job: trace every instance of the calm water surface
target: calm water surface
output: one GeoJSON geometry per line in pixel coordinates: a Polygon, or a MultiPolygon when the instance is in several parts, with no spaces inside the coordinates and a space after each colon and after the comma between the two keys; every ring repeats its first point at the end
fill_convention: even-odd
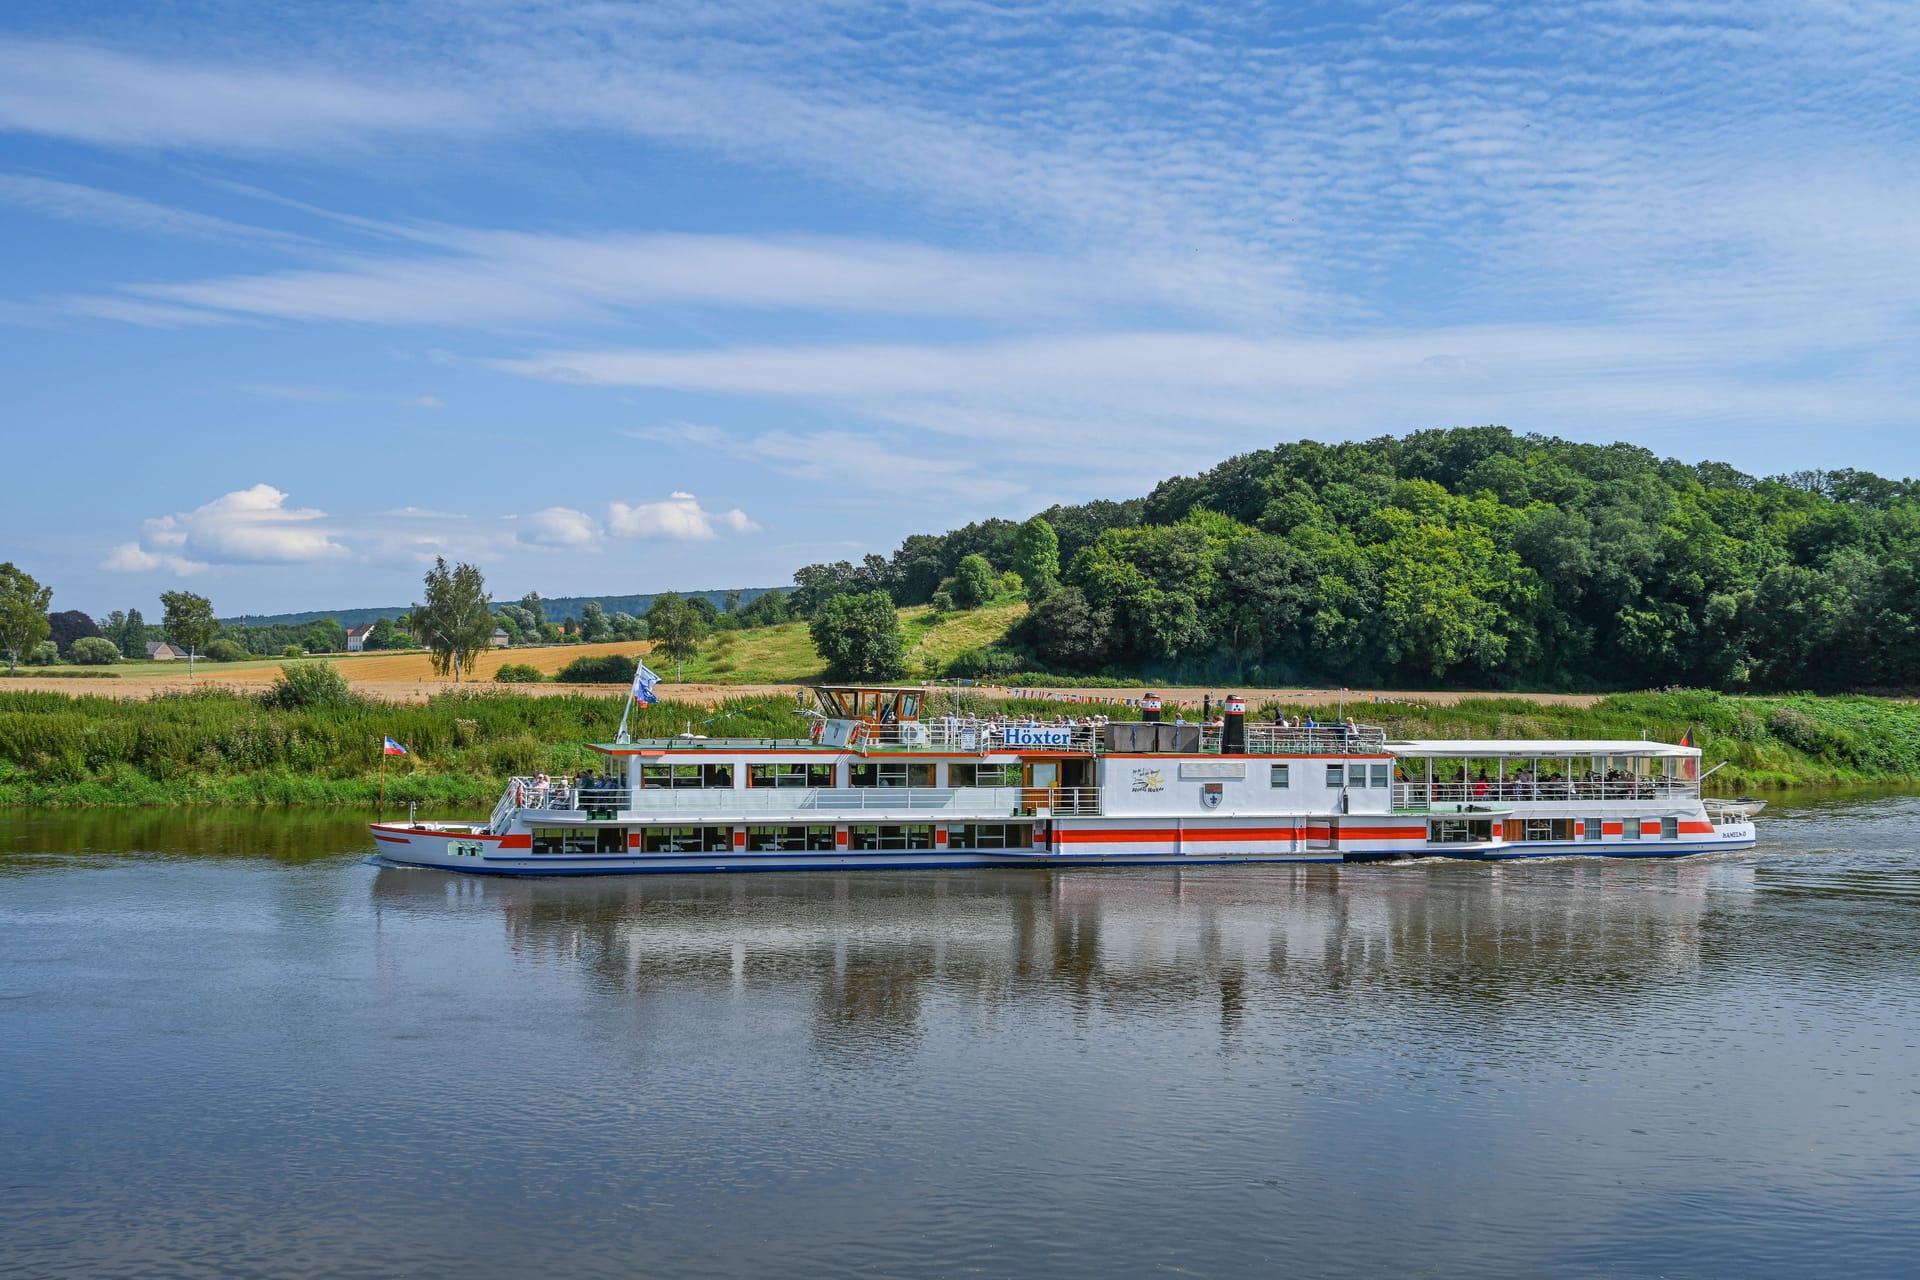
{"type": "Polygon", "coordinates": [[[315,817],[0,814],[0,1275],[38,1276],[1539,1275],[1913,1275],[1920,1234],[1920,799],[1875,797],[1773,809],[1754,854],[1641,863],[829,874],[511,881],[376,866],[358,822],[315,817]]]}

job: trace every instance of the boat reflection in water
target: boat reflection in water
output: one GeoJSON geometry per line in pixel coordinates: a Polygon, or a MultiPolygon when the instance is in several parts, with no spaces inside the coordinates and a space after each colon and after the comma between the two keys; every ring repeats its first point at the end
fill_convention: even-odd
{"type": "Polygon", "coordinates": [[[503,880],[387,866],[373,880],[377,906],[414,914],[497,912],[516,962],[573,965],[598,990],[647,996],[721,989],[807,993],[817,1044],[865,1053],[918,1038],[928,1000],[963,1002],[988,1019],[1032,1001],[1120,1017],[1217,1006],[1220,1029],[1230,1035],[1252,1006],[1329,998],[1391,1004],[1396,1016],[1527,1024],[1577,1005],[1609,1006],[1699,967],[1708,884],[1752,875],[1747,867],[1698,863],[1568,863],[1499,869],[1437,862],[1396,866],[886,873],[637,877],[601,880],[503,880]]]}

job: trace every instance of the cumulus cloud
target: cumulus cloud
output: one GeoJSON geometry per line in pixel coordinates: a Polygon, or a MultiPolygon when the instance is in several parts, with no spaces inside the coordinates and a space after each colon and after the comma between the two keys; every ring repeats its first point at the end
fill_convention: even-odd
{"type": "Polygon", "coordinates": [[[676,490],[665,500],[631,505],[617,502],[610,504],[609,532],[618,537],[647,540],[693,541],[714,539],[720,529],[734,533],[756,533],[761,527],[738,508],[720,512],[709,512],[701,506],[693,494],[676,490]]]}
{"type": "Polygon", "coordinates": [[[582,548],[597,545],[603,537],[599,525],[584,512],[564,507],[551,507],[525,517],[519,537],[520,541],[530,546],[565,548],[582,548]]]}
{"type": "Polygon", "coordinates": [[[101,566],[115,572],[192,574],[217,568],[349,560],[376,563],[421,563],[439,556],[485,561],[522,552],[590,552],[600,550],[608,537],[686,541],[757,532],[761,528],[740,509],[709,511],[690,493],[676,491],[664,500],[633,505],[611,503],[605,521],[577,508],[554,506],[523,515],[477,516],[411,507],[348,517],[332,516],[318,509],[290,507],[287,493],[265,483],[223,495],[193,510],[145,520],[140,538],[113,546],[101,566]]]}
{"type": "Polygon", "coordinates": [[[352,554],[347,546],[335,540],[326,526],[326,513],[316,509],[287,507],[288,493],[263,483],[226,494],[193,510],[146,520],[140,540],[117,547],[103,567],[124,571],[149,571],[163,567],[184,573],[214,564],[276,563],[294,564],[342,558],[352,554]]]}

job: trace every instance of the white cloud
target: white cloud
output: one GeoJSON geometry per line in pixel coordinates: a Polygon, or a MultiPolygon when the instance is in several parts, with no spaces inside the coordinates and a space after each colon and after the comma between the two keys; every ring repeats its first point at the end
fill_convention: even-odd
{"type": "Polygon", "coordinates": [[[716,526],[734,533],[758,532],[761,527],[738,508],[713,513],[702,508],[693,494],[676,490],[665,500],[632,505],[616,502],[610,505],[608,528],[612,536],[651,540],[688,541],[710,540],[717,536],[716,526]]]}
{"type": "Polygon", "coordinates": [[[594,520],[583,512],[565,507],[552,507],[524,518],[520,540],[528,545],[558,548],[583,548],[597,546],[602,538],[601,530],[594,520]]]}
{"type": "Polygon", "coordinates": [[[163,568],[182,573],[199,571],[216,564],[297,564],[349,557],[349,549],[329,535],[324,511],[286,507],[287,494],[265,483],[224,495],[191,511],[146,520],[140,540],[116,546],[102,567],[123,572],[148,572],[163,568]]]}
{"type": "Polygon", "coordinates": [[[374,137],[407,133],[470,134],[487,128],[485,116],[465,96],[448,91],[375,85],[325,71],[307,72],[285,66],[244,70],[223,64],[148,59],[79,44],[0,39],[0,131],[24,132],[111,146],[225,148],[249,151],[357,146],[374,137]]]}

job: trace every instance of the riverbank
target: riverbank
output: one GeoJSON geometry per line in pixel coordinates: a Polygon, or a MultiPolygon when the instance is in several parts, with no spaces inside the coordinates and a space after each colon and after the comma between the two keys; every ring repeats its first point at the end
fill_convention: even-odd
{"type": "MultiPolygon", "coordinates": [[[[572,773],[600,761],[584,744],[611,739],[624,705],[622,694],[569,692],[530,698],[508,689],[437,693],[416,704],[353,697],[301,709],[282,709],[225,688],[132,701],[94,695],[88,691],[0,692],[0,806],[374,806],[382,784],[381,740],[390,736],[408,747],[409,755],[385,759],[387,807],[416,803],[436,808],[490,808],[509,774],[572,773]]],[[[1788,787],[1920,782],[1920,705],[1866,697],[1736,697],[1685,691],[1615,695],[1582,701],[1408,694],[1378,702],[1349,693],[1345,712],[1385,728],[1391,738],[1588,738],[1676,740],[1691,727],[1714,773],[1709,787],[1721,793],[1788,787]]],[[[791,690],[773,689],[707,703],[666,701],[633,711],[635,736],[668,736],[688,731],[719,737],[796,737],[807,731],[791,690]]],[[[1106,702],[1003,698],[993,691],[965,690],[949,693],[979,712],[1137,716],[1137,709],[1106,702]]],[[[1263,705],[1332,719],[1341,704],[1324,695],[1278,697],[1263,705]]],[[[1074,693],[1083,700],[1116,696],[1103,690],[1074,693]]]]}

